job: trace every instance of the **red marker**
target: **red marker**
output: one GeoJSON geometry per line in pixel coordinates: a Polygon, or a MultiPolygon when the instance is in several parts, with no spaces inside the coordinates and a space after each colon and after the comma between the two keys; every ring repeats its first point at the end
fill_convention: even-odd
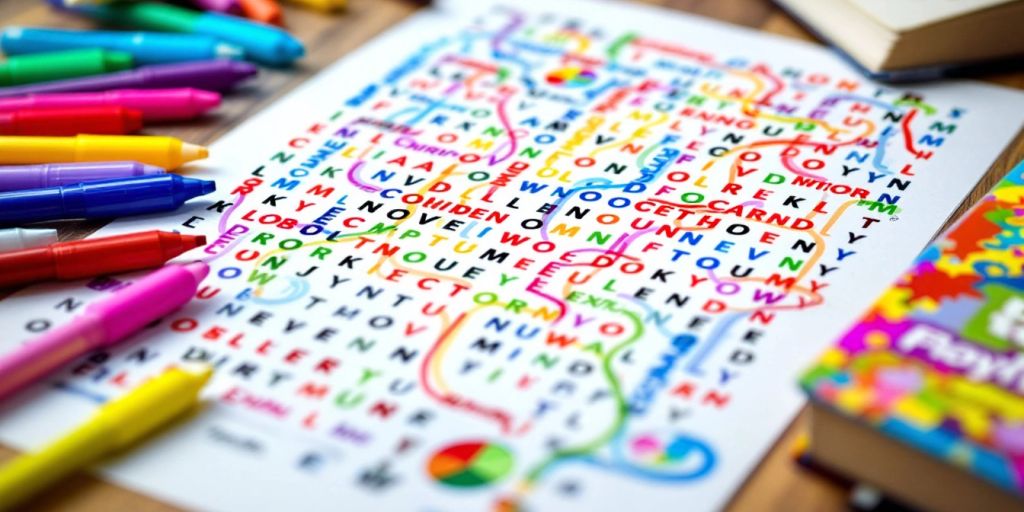
{"type": "Polygon", "coordinates": [[[82,133],[108,135],[121,135],[136,132],[142,128],[142,116],[139,111],[115,106],[100,106],[51,109],[30,109],[7,112],[0,112],[0,135],[45,136],[73,136],[82,133]]]}
{"type": "Polygon", "coordinates": [[[144,232],[53,244],[43,247],[4,253],[0,253],[0,287],[18,285],[47,280],[67,280],[119,273],[161,266],[167,261],[187,251],[205,244],[205,237],[180,234],[153,230],[144,232]]]}

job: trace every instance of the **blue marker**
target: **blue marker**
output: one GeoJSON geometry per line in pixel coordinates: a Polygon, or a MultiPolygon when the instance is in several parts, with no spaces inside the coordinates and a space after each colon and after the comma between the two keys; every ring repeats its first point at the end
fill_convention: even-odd
{"type": "Polygon", "coordinates": [[[215,182],[184,177],[177,175],[166,174],[89,182],[65,186],[0,193],[0,223],[31,222],[62,219],[93,218],[109,218],[177,210],[187,200],[213,192],[215,188],[215,182]]]}
{"type": "Polygon", "coordinates": [[[6,55],[15,55],[87,48],[100,48],[125,52],[132,55],[135,63],[140,65],[216,59],[221,58],[241,59],[245,53],[237,46],[223,42],[211,36],[194,34],[169,34],[150,32],[81,31],[71,30],[10,27],[4,30],[0,38],[0,46],[6,55]]]}
{"type": "MultiPolygon", "coordinates": [[[[133,1],[76,7],[67,10],[107,23],[147,30],[196,34],[205,34],[241,47],[247,58],[272,66],[287,66],[304,54],[304,47],[299,41],[286,32],[276,27],[228,15],[210,12],[199,12],[169,4],[147,1],[133,1]]],[[[60,0],[49,0],[53,6],[67,9],[60,0]]]]}

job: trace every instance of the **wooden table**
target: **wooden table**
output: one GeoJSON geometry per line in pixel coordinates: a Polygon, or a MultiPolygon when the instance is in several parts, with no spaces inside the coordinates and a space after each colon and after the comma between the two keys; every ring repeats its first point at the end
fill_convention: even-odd
{"type": "MultiPolygon", "coordinates": [[[[250,115],[262,109],[321,69],[416,10],[414,3],[397,0],[351,0],[350,9],[343,14],[331,16],[286,7],[287,23],[307,46],[308,55],[297,69],[288,71],[266,71],[247,87],[228,97],[215,116],[200,122],[160,127],[159,134],[174,135],[195,143],[209,143],[250,115]]],[[[834,482],[795,467],[789,452],[801,429],[803,413],[790,426],[732,501],[730,509],[737,510],[841,510],[845,505],[847,489],[834,482]]],[[[32,504],[33,511],[47,512],[172,511],[176,508],[83,474],[63,483],[32,504]]],[[[766,0],[642,0],[646,3],[661,5],[796,38],[813,39],[791,19],[766,0]]],[[[87,26],[72,17],[54,13],[41,2],[26,2],[22,0],[0,0],[0,19],[5,25],[69,27],[87,26]]],[[[1024,136],[1020,134],[1003,153],[958,211],[957,215],[979,198],[1018,161],[1024,159],[1024,136]]],[[[73,226],[60,225],[62,239],[82,238],[98,228],[100,224],[81,223],[73,226]]],[[[1024,71],[984,77],[986,81],[1024,89],[1024,71]]],[[[15,452],[0,446],[0,460],[8,460],[15,452]]]]}

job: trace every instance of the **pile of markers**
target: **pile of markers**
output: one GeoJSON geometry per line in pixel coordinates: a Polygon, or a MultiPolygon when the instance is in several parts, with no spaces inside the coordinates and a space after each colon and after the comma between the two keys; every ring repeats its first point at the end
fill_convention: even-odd
{"type": "MultiPolygon", "coordinates": [[[[0,35],[0,46],[7,59],[0,63],[0,290],[48,280],[72,280],[161,267],[89,305],[78,317],[0,355],[0,403],[92,351],[109,348],[190,301],[210,269],[205,263],[165,264],[170,260],[206,243],[204,237],[156,230],[60,243],[55,230],[32,227],[35,222],[76,219],[104,219],[172,211],[192,199],[215,191],[215,183],[172,173],[184,164],[207,157],[207,148],[167,136],[133,135],[144,127],[200,117],[220,104],[221,95],[257,73],[256,64],[286,68],[305,53],[300,42],[273,23],[281,23],[280,8],[271,0],[195,0],[196,9],[156,2],[90,3],[50,1],[56,9],[97,20],[101,25],[140,31],[84,31],[35,28],[6,28],[0,35]]],[[[0,511],[13,507],[61,477],[139,439],[193,406],[211,371],[176,368],[166,372],[100,409],[94,418],[53,445],[0,467],[0,511]]],[[[301,1],[328,10],[339,3],[328,0],[301,1]]]]}
{"type": "MultiPolygon", "coordinates": [[[[280,7],[275,0],[192,0],[194,5],[205,10],[245,16],[250,19],[271,24],[282,24],[283,20],[280,7]]],[[[347,0],[285,0],[289,3],[325,12],[335,11],[346,6],[347,0]]]]}
{"type": "MultiPolygon", "coordinates": [[[[14,165],[0,168],[0,225],[75,218],[109,218],[174,210],[190,199],[213,192],[214,183],[167,173],[188,162],[207,157],[207,149],[169,137],[130,135],[145,125],[196,118],[220,104],[221,94],[257,73],[257,67],[244,59],[271,66],[288,66],[304,54],[303,44],[278,27],[229,14],[197,10],[156,2],[107,3],[67,6],[61,0],[50,0],[55,8],[111,25],[154,32],[88,31],[11,27],[0,33],[0,48],[8,58],[0,67],[0,165],[14,165]]],[[[209,1],[200,3],[227,9],[241,4],[209,1]]]]}

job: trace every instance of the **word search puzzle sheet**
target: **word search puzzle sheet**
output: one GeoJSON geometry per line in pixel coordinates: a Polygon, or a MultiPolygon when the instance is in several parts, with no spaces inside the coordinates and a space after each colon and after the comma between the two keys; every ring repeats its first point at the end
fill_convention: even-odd
{"type": "MultiPolygon", "coordinates": [[[[0,437],[20,447],[37,447],[109,400],[172,364],[201,360],[217,367],[203,410],[101,469],[118,483],[184,507],[222,511],[291,510],[497,511],[662,509],[711,510],[723,507],[802,404],[794,379],[917,255],[1022,126],[1024,98],[1016,92],[971,82],[895,87],[866,81],[825,48],[685,15],[617,2],[449,1],[416,15],[334,65],[212,146],[212,158],[186,173],[217,181],[218,192],[170,215],[122,219],[100,231],[100,235],[158,228],[208,236],[208,245],[186,256],[207,260],[213,269],[193,302],[119,347],[84,358],[2,409],[0,437]]],[[[87,303],[130,284],[133,275],[35,287],[0,303],[7,331],[0,348],[5,351],[80,312],[87,303]]]]}

